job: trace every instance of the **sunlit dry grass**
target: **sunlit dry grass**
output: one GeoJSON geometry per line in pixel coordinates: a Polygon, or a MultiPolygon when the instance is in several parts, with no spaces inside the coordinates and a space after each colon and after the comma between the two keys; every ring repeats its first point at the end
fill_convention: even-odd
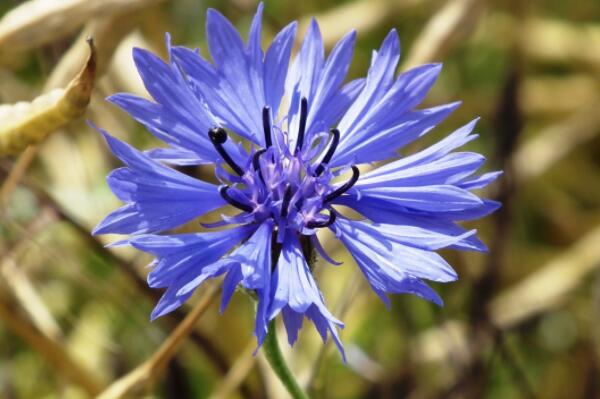
{"type": "MultiPolygon", "coordinates": [[[[283,348],[293,370],[314,398],[591,398],[600,396],[600,116],[600,4],[592,0],[557,1],[427,0],[311,0],[300,2],[265,1],[265,40],[292,19],[299,19],[302,33],[312,15],[317,17],[329,50],[343,33],[353,28],[360,32],[350,78],[364,74],[372,52],[393,26],[398,29],[403,47],[401,69],[427,62],[444,61],[444,70],[426,105],[463,99],[463,106],[430,136],[409,148],[414,150],[478,115],[480,139],[468,146],[488,156],[490,169],[501,168],[507,173],[485,195],[501,199],[505,207],[495,215],[473,224],[490,248],[490,255],[443,252],[462,277],[457,283],[436,286],[447,304],[442,309],[408,296],[394,297],[389,312],[356,274],[354,264],[331,236],[324,237],[334,258],[345,262],[338,268],[319,263],[316,273],[331,310],[348,326],[341,334],[349,355],[347,365],[307,327],[293,349],[283,348]]],[[[152,145],[154,138],[103,98],[120,90],[147,96],[131,60],[131,47],[138,46],[165,55],[164,32],[171,32],[175,43],[206,49],[203,24],[206,7],[217,7],[245,32],[256,4],[253,0],[208,1],[188,0],[0,0],[0,349],[0,399],[51,398],[283,398],[287,395],[260,355],[253,357],[253,304],[239,292],[225,314],[219,315],[212,285],[202,289],[182,310],[151,324],[148,316],[160,293],[145,286],[147,257],[127,248],[104,248],[113,237],[94,238],[88,233],[105,213],[118,205],[105,184],[105,175],[117,164],[99,136],[85,124],[85,118],[143,149],[152,145]],[[88,37],[93,37],[96,49],[95,77],[90,73],[88,37]]],[[[200,168],[199,176],[211,172],[200,168]]]]}

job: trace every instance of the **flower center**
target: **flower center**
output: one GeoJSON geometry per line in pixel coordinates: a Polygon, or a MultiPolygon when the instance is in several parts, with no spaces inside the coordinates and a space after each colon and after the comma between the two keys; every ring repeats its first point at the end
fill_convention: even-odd
{"type": "Polygon", "coordinates": [[[329,183],[340,171],[332,171],[329,164],[340,141],[340,132],[336,129],[331,129],[329,136],[325,134],[315,135],[306,143],[306,127],[308,112],[308,104],[306,98],[302,98],[300,105],[299,125],[297,137],[293,151],[287,143],[273,142],[273,130],[270,107],[264,107],[262,116],[265,147],[255,150],[244,168],[237,164],[224,148],[228,136],[223,128],[217,127],[210,130],[207,135],[224,162],[234,171],[236,175],[228,175],[227,181],[219,190],[221,195],[228,203],[244,212],[240,217],[260,223],[267,219],[273,219],[281,234],[290,229],[306,235],[314,234],[314,229],[328,227],[335,221],[337,215],[330,203],[353,187],[359,176],[359,169],[352,165],[352,177],[336,189],[329,183]]]}

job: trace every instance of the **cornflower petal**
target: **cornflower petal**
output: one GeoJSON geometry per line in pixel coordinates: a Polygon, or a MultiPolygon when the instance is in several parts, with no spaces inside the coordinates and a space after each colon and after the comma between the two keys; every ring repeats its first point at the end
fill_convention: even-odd
{"type": "Polygon", "coordinates": [[[311,320],[324,341],[331,335],[343,358],[343,349],[337,328],[344,325],[329,312],[306,259],[313,251],[336,266],[318,240],[317,230],[328,228],[342,241],[375,292],[389,305],[388,294],[409,293],[441,305],[443,300],[423,280],[445,283],[457,280],[457,272],[435,251],[445,248],[469,251],[487,251],[474,230],[467,231],[457,223],[482,217],[499,208],[500,203],[471,193],[492,183],[501,172],[478,173],[486,160],[481,154],[455,150],[476,138],[475,119],[436,143],[411,155],[398,157],[398,151],[430,131],[459,106],[458,102],[422,109],[418,107],[441,72],[441,64],[426,64],[396,75],[401,47],[395,29],[390,32],[373,56],[367,76],[345,83],[356,39],[354,30],[341,38],[326,58],[320,28],[313,18],[297,55],[289,62],[298,24],[293,22],[279,32],[265,52],[261,45],[263,4],[259,5],[253,18],[246,43],[226,17],[212,9],[207,12],[207,36],[211,62],[198,51],[172,45],[167,35],[168,63],[143,50],[134,50],[134,60],[152,100],[121,93],[109,98],[169,146],[140,152],[104,133],[112,152],[127,165],[110,173],[107,181],[113,193],[126,204],[107,216],[94,232],[131,234],[114,245],[130,245],[155,256],[147,281],[151,288],[167,288],[152,314],[153,319],[178,308],[205,280],[224,275],[221,308],[222,313],[239,286],[252,293],[258,300],[254,330],[259,347],[264,341],[270,321],[281,314],[292,346],[297,340],[304,318],[311,320]],[[172,229],[227,203],[239,211],[233,216],[222,215],[220,221],[203,224],[204,228],[225,230],[188,234],[150,234],[172,229]],[[171,169],[168,165],[214,165],[218,187],[171,169]],[[350,221],[337,207],[346,205],[366,219],[350,221]],[[364,174],[358,164],[387,161],[364,174]],[[238,141],[237,136],[250,141],[250,146],[238,141]]]}
{"type": "MultiPolygon", "coordinates": [[[[373,225],[364,221],[353,221],[345,219],[339,219],[335,224],[341,231],[340,239],[347,245],[360,252],[373,254],[375,256],[370,266],[375,265],[395,280],[401,280],[407,276],[417,277],[439,282],[448,282],[457,280],[457,274],[444,259],[434,252],[418,247],[419,243],[436,246],[441,245],[445,247],[452,244],[452,239],[445,238],[450,242],[440,243],[440,235],[432,233],[427,234],[423,229],[418,236],[415,231],[409,232],[395,225],[383,224],[373,225]],[[412,245],[405,245],[412,241],[412,245]],[[416,240],[411,240],[417,235],[416,240]]],[[[454,242],[460,241],[462,237],[455,237],[454,242]]]]}
{"type": "MultiPolygon", "coordinates": [[[[376,223],[383,223],[414,226],[445,235],[454,236],[463,236],[467,231],[463,228],[457,225],[454,220],[450,220],[439,218],[439,214],[429,214],[425,212],[416,213],[405,208],[394,206],[390,203],[358,200],[353,195],[340,198],[339,203],[348,206],[361,214],[376,223]]],[[[467,251],[471,251],[486,252],[488,247],[475,236],[468,236],[460,241],[450,246],[450,248],[467,251]]],[[[458,218],[455,220],[462,220],[458,218]]]]}
{"type": "Polygon", "coordinates": [[[272,257],[271,250],[271,238],[273,231],[273,224],[269,221],[262,224],[251,237],[234,252],[229,258],[240,262],[241,268],[240,281],[243,286],[248,289],[255,290],[259,299],[258,301],[256,321],[255,326],[255,334],[260,346],[264,340],[268,329],[269,318],[268,317],[268,309],[270,302],[271,280],[271,261],[272,257]]]}
{"type": "Polygon", "coordinates": [[[343,98],[337,99],[338,96],[344,96],[340,92],[340,88],[347,74],[349,67],[356,39],[356,32],[352,31],[343,37],[335,46],[328,57],[324,65],[320,75],[319,80],[314,92],[314,97],[307,97],[311,104],[311,108],[308,115],[307,126],[307,140],[310,140],[311,136],[333,125],[339,118],[338,114],[325,105],[334,103],[334,101],[343,101],[343,98]]]}
{"type": "Polygon", "coordinates": [[[340,131],[344,132],[342,137],[346,137],[350,135],[350,129],[364,118],[386,93],[389,89],[393,81],[393,77],[399,60],[400,52],[400,45],[396,31],[392,29],[385,39],[379,51],[374,53],[372,63],[367,75],[365,87],[355,101],[341,120],[339,125],[340,131]]]}
{"type": "MultiPolygon", "coordinates": [[[[252,60],[245,50],[243,41],[235,28],[222,14],[210,8],[207,13],[206,31],[209,49],[221,81],[228,84],[229,98],[235,107],[234,112],[244,115],[242,128],[246,131],[238,132],[241,134],[245,133],[255,143],[259,144],[262,130],[261,112],[265,102],[264,91],[253,86],[258,83],[255,78],[256,74],[261,74],[262,70],[252,66],[252,60]]],[[[258,18],[260,18],[261,10],[259,9],[258,18]]]]}
{"type": "Polygon", "coordinates": [[[427,278],[435,281],[444,282],[453,281],[457,278],[455,272],[445,263],[441,257],[435,257],[433,252],[423,251],[418,262],[414,256],[416,249],[397,244],[388,240],[374,228],[367,225],[363,222],[339,221],[335,224],[339,229],[340,239],[349,250],[373,289],[382,299],[385,303],[390,304],[385,294],[411,293],[442,306],[443,300],[419,278],[427,278]]]}
{"type": "Polygon", "coordinates": [[[285,84],[293,43],[297,29],[297,23],[293,22],[284,28],[274,39],[265,56],[264,67],[264,88],[266,99],[266,104],[277,114],[283,97],[285,92],[285,84]]]}
{"type": "Polygon", "coordinates": [[[150,158],[156,161],[163,162],[171,165],[184,166],[193,166],[206,163],[204,160],[200,159],[196,153],[179,147],[174,146],[170,148],[157,148],[145,151],[144,153],[150,158]]]}
{"type": "MultiPolygon", "coordinates": [[[[286,91],[290,97],[290,106],[288,114],[289,131],[294,133],[298,132],[300,120],[299,110],[301,98],[313,100],[318,87],[325,60],[324,49],[321,33],[318,24],[314,18],[312,18],[300,50],[291,67],[286,80],[286,91]]],[[[292,148],[296,141],[297,137],[290,137],[290,148],[292,148]]],[[[309,108],[309,116],[311,111],[309,108]]]]}
{"type": "Polygon", "coordinates": [[[325,341],[329,332],[341,353],[343,354],[343,350],[336,327],[344,328],[343,323],[335,318],[326,307],[321,294],[314,280],[304,257],[299,241],[295,237],[288,235],[282,246],[281,254],[273,275],[271,291],[272,295],[271,304],[269,311],[269,319],[273,319],[282,312],[288,335],[288,340],[291,346],[295,342],[302,323],[303,314],[311,320],[325,341]]]}
{"type": "Polygon", "coordinates": [[[221,270],[214,265],[220,265],[219,259],[229,251],[238,243],[252,233],[252,226],[242,226],[235,228],[218,232],[206,233],[167,235],[143,235],[135,236],[127,240],[130,245],[142,251],[147,252],[156,257],[152,270],[148,276],[148,284],[152,287],[166,287],[167,290],[152,314],[152,319],[159,317],[177,308],[191,295],[197,286],[208,278],[222,274],[221,270]]]}
{"type": "Polygon", "coordinates": [[[214,185],[192,178],[151,160],[147,156],[125,143],[120,141],[101,130],[109,146],[115,155],[128,166],[114,170],[107,178],[110,188],[117,197],[127,204],[110,214],[94,229],[93,234],[104,234],[109,233],[126,234],[153,233],[163,231],[183,224],[210,211],[226,204],[218,194],[214,185]]]}

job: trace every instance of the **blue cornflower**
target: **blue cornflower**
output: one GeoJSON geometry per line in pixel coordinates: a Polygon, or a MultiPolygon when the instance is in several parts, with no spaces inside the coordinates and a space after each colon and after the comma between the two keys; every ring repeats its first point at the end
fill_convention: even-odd
{"type": "Polygon", "coordinates": [[[152,314],[152,320],[180,307],[206,279],[224,275],[222,302],[223,310],[238,285],[256,293],[258,300],[255,332],[259,345],[264,341],[269,321],[282,313],[290,345],[295,342],[304,317],[312,321],[325,341],[329,333],[343,354],[337,328],[344,325],[328,311],[307,261],[313,249],[334,265],[317,238],[317,231],[328,228],[344,244],[376,293],[386,302],[388,293],[411,293],[441,305],[442,300],[422,279],[445,283],[458,279],[454,269],[434,251],[443,248],[484,251],[486,246],[476,238],[474,230],[466,231],[455,222],[474,219],[495,211],[499,203],[477,197],[470,190],[482,188],[499,176],[498,171],[473,177],[485,161],[482,155],[454,150],[475,138],[475,120],[428,148],[397,160],[398,150],[427,133],[460,105],[456,103],[416,110],[440,72],[440,64],[423,65],[395,76],[400,50],[397,34],[393,29],[373,56],[367,77],[344,83],[357,34],[351,32],[341,39],[326,58],[317,21],[312,20],[301,47],[290,67],[290,58],[297,27],[295,21],[280,31],[264,54],[260,39],[262,4],[254,17],[246,45],[231,23],[216,10],[208,10],[206,29],[212,64],[196,51],[167,44],[170,60],[166,63],[146,50],[134,49],[133,58],[153,102],[130,94],[117,94],[109,98],[169,146],[142,153],[102,131],[111,150],[127,166],[114,170],[107,178],[110,188],[125,205],[108,215],[95,229],[94,234],[118,233],[131,235],[125,242],[156,257],[148,277],[150,287],[167,289],[152,314]],[[235,216],[222,216],[221,222],[210,225],[208,233],[174,234],[165,232],[228,204],[239,210],[235,216]],[[219,186],[190,177],[166,165],[214,164],[219,186]],[[357,165],[380,161],[389,161],[373,171],[361,173],[357,165]],[[360,220],[344,216],[338,206],[350,207],[364,217],[360,220]],[[251,145],[244,147],[235,137],[246,139],[251,145]]]}

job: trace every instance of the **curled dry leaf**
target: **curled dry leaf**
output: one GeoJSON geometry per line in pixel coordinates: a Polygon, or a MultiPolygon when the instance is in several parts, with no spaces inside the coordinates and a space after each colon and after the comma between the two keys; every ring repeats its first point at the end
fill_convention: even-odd
{"type": "Polygon", "coordinates": [[[89,104],[94,82],[96,66],[96,52],[92,39],[88,41],[90,48],[90,54],[84,67],[74,79],[70,82],[66,88],[56,89],[38,97],[31,102],[23,102],[0,106],[0,156],[19,153],[30,145],[35,144],[45,138],[48,134],[84,114],[89,104]]]}

